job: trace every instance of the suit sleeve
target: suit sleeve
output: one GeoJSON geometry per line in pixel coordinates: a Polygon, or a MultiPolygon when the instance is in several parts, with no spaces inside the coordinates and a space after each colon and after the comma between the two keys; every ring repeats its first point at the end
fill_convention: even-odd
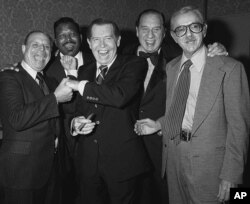
{"type": "Polygon", "coordinates": [[[16,131],[21,131],[34,126],[35,125],[40,122],[42,122],[51,118],[59,116],[56,99],[54,94],[50,94],[34,101],[29,103],[26,102],[25,94],[24,96],[25,89],[29,89],[31,87],[25,87],[16,76],[15,73],[5,72],[0,74],[0,93],[1,97],[0,102],[0,109],[1,115],[16,131]]]}
{"type": "Polygon", "coordinates": [[[126,62],[126,64],[119,68],[123,70],[118,72],[118,76],[114,76],[112,83],[103,84],[98,86],[95,82],[90,82],[86,84],[82,98],[88,102],[96,103],[104,105],[107,105],[120,108],[124,106],[132,100],[134,96],[138,93],[139,90],[143,88],[143,82],[145,78],[147,70],[147,63],[144,59],[140,58],[134,58],[132,61],[126,62]]]}
{"type": "Polygon", "coordinates": [[[227,133],[226,146],[226,150],[220,176],[221,179],[229,181],[236,184],[242,183],[242,176],[247,157],[247,153],[250,121],[250,108],[249,91],[247,77],[242,63],[236,62],[231,72],[226,76],[223,89],[224,91],[224,100],[226,117],[228,125],[227,133]]]}

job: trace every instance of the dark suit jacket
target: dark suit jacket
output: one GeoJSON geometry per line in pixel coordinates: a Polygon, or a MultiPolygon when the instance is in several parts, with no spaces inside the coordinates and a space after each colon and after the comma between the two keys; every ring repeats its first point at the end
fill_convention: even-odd
{"type": "Polygon", "coordinates": [[[87,136],[79,136],[79,143],[77,151],[77,155],[80,173],[85,177],[91,176],[96,173],[97,161],[100,167],[110,179],[122,181],[128,179],[148,170],[150,166],[146,154],[141,138],[136,135],[134,131],[134,125],[138,116],[139,104],[143,88],[143,82],[145,77],[147,64],[143,58],[132,56],[120,56],[118,55],[108,72],[102,85],[97,85],[95,81],[96,77],[96,62],[86,66],[82,67],[79,72],[79,80],[89,80],[90,82],[86,84],[83,96],[78,97],[77,114],[87,116],[91,113],[96,113],[95,120],[100,122],[96,127],[94,132],[87,136]]]}
{"type": "MultiPolygon", "coordinates": [[[[166,103],[166,65],[178,52],[179,54],[179,49],[172,45],[168,44],[164,44],[160,50],[158,63],[155,67],[146,90],[142,97],[140,106],[139,117],[141,119],[149,118],[155,120],[159,118],[164,115],[165,111],[166,103]]],[[[148,136],[144,136],[143,139],[148,153],[154,165],[157,169],[159,174],[161,170],[162,142],[162,138],[157,134],[153,134],[148,136]]],[[[137,55],[137,51],[139,44],[135,44],[125,47],[122,53],[137,55]]]]}
{"type": "MultiPolygon", "coordinates": [[[[48,181],[52,168],[54,156],[55,142],[55,136],[59,136],[58,124],[55,118],[59,116],[56,99],[53,93],[45,96],[44,96],[42,91],[34,79],[19,65],[19,72],[11,71],[6,71],[0,74],[0,114],[3,126],[3,139],[0,151],[0,181],[3,185],[5,187],[21,189],[29,189],[40,188],[48,181]]],[[[46,80],[47,84],[51,84],[46,80]]]]}
{"type": "MultiPolygon", "coordinates": [[[[75,143],[75,138],[72,137],[70,133],[70,122],[74,113],[75,109],[75,105],[74,102],[75,96],[73,96],[72,100],[68,102],[63,103],[59,105],[60,114],[63,119],[63,122],[65,133],[67,137],[67,143],[68,149],[71,155],[73,155],[74,151],[75,143]]],[[[54,60],[46,67],[45,72],[47,76],[54,78],[57,82],[58,84],[60,83],[62,79],[67,77],[65,73],[64,69],[60,61],[60,54],[58,54],[54,60]]],[[[87,54],[83,54],[83,60],[85,64],[88,64],[93,61],[93,56],[87,54]]]]}

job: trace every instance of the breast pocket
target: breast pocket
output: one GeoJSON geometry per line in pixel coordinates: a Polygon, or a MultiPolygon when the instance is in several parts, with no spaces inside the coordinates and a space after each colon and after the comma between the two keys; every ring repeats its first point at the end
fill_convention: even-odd
{"type": "Polygon", "coordinates": [[[18,154],[22,154],[26,155],[30,153],[31,146],[31,142],[27,141],[18,141],[7,140],[3,141],[3,142],[1,146],[0,151],[0,152],[9,153],[18,154]]]}

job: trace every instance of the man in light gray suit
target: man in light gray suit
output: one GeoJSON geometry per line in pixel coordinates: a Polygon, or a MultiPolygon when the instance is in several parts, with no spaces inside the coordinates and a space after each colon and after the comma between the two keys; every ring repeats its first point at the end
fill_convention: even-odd
{"type": "Polygon", "coordinates": [[[203,43],[203,38],[206,36],[207,26],[204,22],[201,12],[197,9],[190,6],[182,8],[173,14],[171,20],[171,35],[175,41],[183,49],[183,54],[170,62],[166,67],[167,73],[167,95],[165,116],[155,121],[148,119],[138,121],[135,126],[135,130],[139,135],[148,134],[161,130],[163,134],[163,146],[162,175],[167,174],[168,182],[170,204],[197,203],[216,203],[223,202],[229,199],[230,188],[235,187],[242,182],[242,176],[247,153],[249,128],[250,124],[250,106],[248,82],[243,65],[239,62],[229,57],[224,56],[206,57],[207,49],[203,43]],[[190,62],[188,67],[186,61],[190,62]]]}

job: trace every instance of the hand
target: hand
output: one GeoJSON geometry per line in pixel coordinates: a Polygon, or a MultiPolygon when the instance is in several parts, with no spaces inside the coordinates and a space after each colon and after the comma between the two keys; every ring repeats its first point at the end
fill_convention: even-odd
{"type": "Polygon", "coordinates": [[[77,59],[74,57],[66,55],[65,55],[63,56],[62,56],[60,60],[62,65],[63,66],[65,70],[76,70],[77,68],[77,59]]]}
{"type": "Polygon", "coordinates": [[[217,55],[221,55],[228,56],[228,53],[226,49],[222,44],[216,42],[211,45],[210,43],[208,46],[208,54],[206,54],[210,57],[213,57],[217,55]]]}
{"type": "Polygon", "coordinates": [[[76,91],[78,91],[78,87],[80,82],[75,80],[69,79],[71,80],[67,80],[69,81],[65,84],[73,90],[76,91]]]}
{"type": "Polygon", "coordinates": [[[154,121],[150,119],[144,119],[140,120],[137,120],[137,121],[134,127],[134,131],[139,135],[147,135],[152,134],[160,130],[161,129],[161,125],[158,121],[154,121]]]}
{"type": "Polygon", "coordinates": [[[229,200],[230,192],[230,188],[234,187],[238,186],[237,185],[225,180],[222,180],[219,187],[219,192],[217,196],[217,197],[219,201],[220,202],[224,202],[229,200]]]}
{"type": "Polygon", "coordinates": [[[5,65],[5,66],[0,68],[0,72],[3,72],[7,70],[12,70],[18,72],[19,72],[19,68],[17,67],[18,63],[14,63],[12,66],[11,64],[5,65]]]}
{"type": "Polygon", "coordinates": [[[66,85],[66,84],[69,80],[68,78],[64,78],[58,86],[54,92],[55,95],[58,103],[66,102],[71,100],[73,93],[71,88],[66,85]]]}
{"type": "Polygon", "coordinates": [[[94,128],[96,123],[92,122],[90,119],[86,119],[84,116],[81,116],[74,118],[72,122],[72,127],[74,131],[72,135],[75,136],[79,134],[84,134],[84,135],[88,134],[92,132],[94,128]]]}

